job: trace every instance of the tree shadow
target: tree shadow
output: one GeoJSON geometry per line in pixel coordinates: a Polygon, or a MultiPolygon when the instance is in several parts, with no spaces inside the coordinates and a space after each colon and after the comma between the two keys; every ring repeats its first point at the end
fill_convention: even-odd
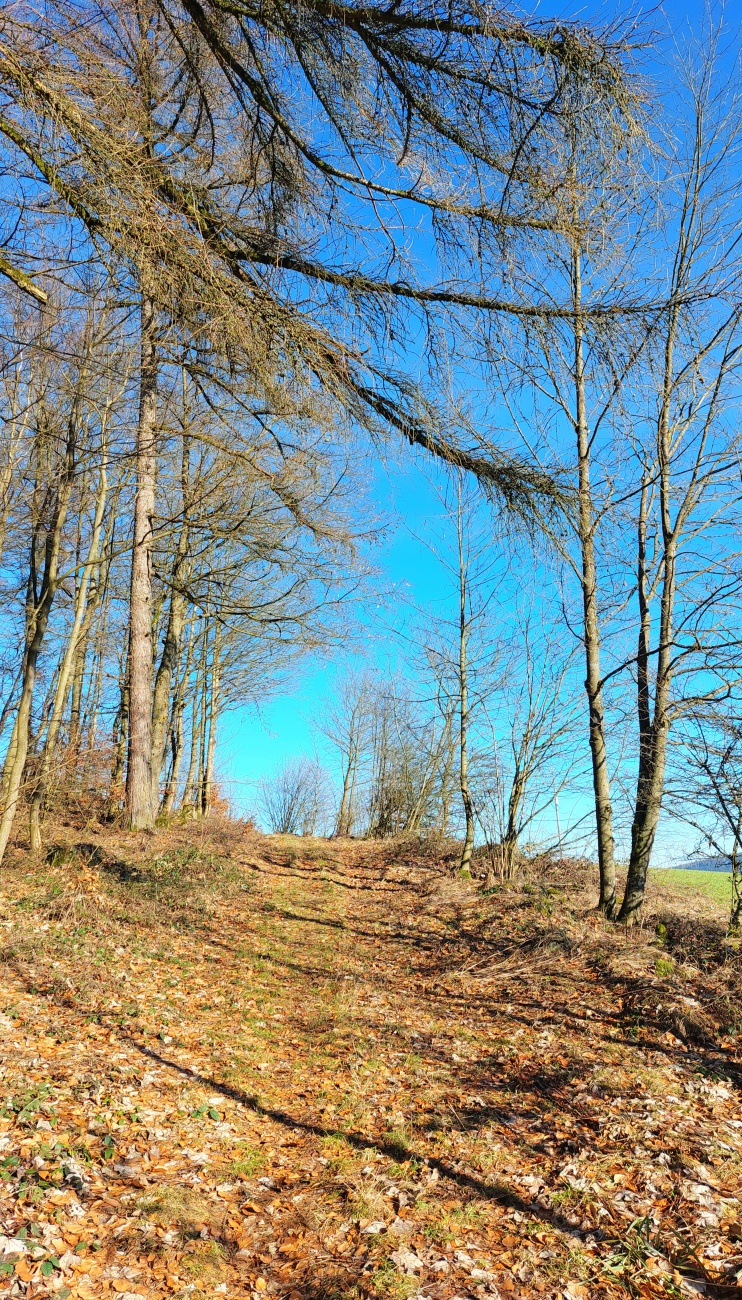
{"type": "Polygon", "coordinates": [[[127,1035],[124,1039],[146,1058],[176,1072],[190,1081],[230,1099],[251,1112],[291,1130],[319,1138],[339,1138],[358,1151],[375,1150],[396,1162],[415,1160],[419,1164],[437,1171],[439,1177],[444,1178],[478,1199],[494,1201],[504,1208],[513,1209],[547,1223],[573,1237],[581,1238],[586,1235],[558,1213],[525,1198],[504,1183],[486,1181],[475,1174],[457,1168],[449,1162],[433,1155],[412,1149],[410,1145],[389,1139],[383,1140],[360,1133],[323,1125],[300,1118],[283,1109],[266,1106],[254,1095],[181,1064],[127,1035]]]}

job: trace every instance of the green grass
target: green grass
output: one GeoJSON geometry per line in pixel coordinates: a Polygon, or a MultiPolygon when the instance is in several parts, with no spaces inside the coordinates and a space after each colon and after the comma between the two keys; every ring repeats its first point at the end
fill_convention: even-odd
{"type": "Polygon", "coordinates": [[[724,907],[731,906],[731,872],[709,871],[678,869],[652,869],[649,879],[671,891],[702,893],[724,907]]]}

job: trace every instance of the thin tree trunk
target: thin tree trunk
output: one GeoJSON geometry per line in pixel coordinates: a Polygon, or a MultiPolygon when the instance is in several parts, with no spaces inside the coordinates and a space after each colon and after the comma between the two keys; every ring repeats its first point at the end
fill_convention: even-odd
{"type": "MultiPolygon", "coordinates": [[[[204,657],[202,652],[200,662],[197,669],[192,702],[191,719],[189,765],[186,778],[181,805],[182,809],[193,808],[196,802],[197,794],[198,765],[203,718],[200,711],[203,697],[202,686],[202,676],[205,671],[204,657]]],[[[202,642],[205,642],[205,626],[201,632],[202,642]]]]}
{"type": "Polygon", "coordinates": [[[500,848],[501,852],[501,874],[504,879],[511,881],[515,873],[516,856],[518,848],[520,812],[526,788],[526,778],[521,766],[516,765],[508,800],[507,824],[500,848]]]}
{"type": "Polygon", "coordinates": [[[183,751],[183,706],[179,705],[175,711],[171,731],[171,765],[161,811],[166,816],[170,816],[174,806],[183,751]]]}
{"type": "Polygon", "coordinates": [[[585,384],[584,325],[580,314],[582,306],[581,255],[577,250],[573,257],[573,295],[576,314],[574,327],[576,418],[578,465],[578,526],[581,551],[581,576],[586,673],[585,685],[589,708],[589,742],[591,755],[600,881],[599,909],[609,918],[614,917],[616,906],[616,885],[612,809],[605,734],[605,716],[600,665],[600,637],[597,596],[597,569],[595,555],[593,505],[590,478],[590,441],[588,427],[585,384]]]}
{"type": "Polygon", "coordinates": [[[173,560],[170,587],[170,597],[163,649],[155,681],[152,710],[152,767],[153,797],[155,804],[159,804],[159,786],[164,760],[168,727],[173,678],[177,665],[186,612],[186,600],[183,584],[188,559],[189,537],[188,495],[189,473],[189,439],[184,435],[183,443],[181,475],[183,514],[183,519],[173,560]]]}
{"type": "Polygon", "coordinates": [[[171,814],[174,806],[183,751],[184,730],[183,721],[186,702],[186,693],[191,670],[194,641],[193,623],[191,619],[189,631],[185,663],[174,693],[169,730],[170,734],[172,755],[170,771],[161,810],[167,817],[171,814]]]}
{"type": "MultiPolygon", "coordinates": [[[[80,724],[85,667],[86,651],[85,638],[80,635],[80,628],[76,627],[75,631],[77,654],[73,662],[72,672],[67,674],[67,686],[72,680],[72,692],[69,728],[70,749],[75,753],[79,752],[80,736],[80,724]]],[[[82,556],[82,530],[83,516],[81,510],[77,523],[77,530],[75,564],[75,588],[74,607],[76,612],[80,607],[79,600],[81,585],[86,572],[81,572],[82,556]]],[[[84,475],[80,487],[81,498],[84,497],[87,475],[84,475]]]]}
{"type": "Polygon", "coordinates": [[[348,738],[348,755],[343,777],[343,784],[335,834],[339,837],[349,836],[352,830],[353,802],[359,757],[361,717],[363,696],[361,695],[357,703],[351,710],[348,738]]]}
{"type": "Polygon", "coordinates": [[[30,806],[30,841],[32,851],[39,852],[42,846],[41,827],[41,815],[47,790],[50,770],[62,722],[69,686],[70,676],[76,659],[80,634],[86,610],[88,592],[94,567],[98,561],[103,520],[108,489],[105,452],[103,451],[95,513],[88,553],[76,594],[76,605],[72,628],[59,670],[53,704],[45,741],[40,758],[38,777],[30,806]]]}
{"type": "Polygon", "coordinates": [[[28,590],[26,643],[22,689],[15,724],[4,767],[2,782],[2,817],[0,821],[0,863],[3,860],[15,817],[28,752],[31,712],[38,662],[59,580],[58,574],[61,543],[74,478],[77,425],[77,401],[75,401],[69,421],[65,463],[60,483],[56,490],[52,521],[46,537],[44,567],[41,585],[37,595],[37,577],[36,558],[37,536],[36,527],[32,539],[28,590]]]}
{"type": "Polygon", "coordinates": [[[126,795],[127,820],[132,830],[148,830],[154,828],[156,809],[153,794],[152,753],[152,688],[153,668],[151,556],[155,502],[157,394],[158,370],[155,311],[153,301],[147,290],[145,275],[142,282],[141,303],[141,344],[139,416],[137,430],[136,484],[130,596],[129,643],[129,708],[126,795]]]}
{"type": "Polygon", "coordinates": [[[742,920],[742,864],[740,860],[740,845],[742,841],[742,810],[740,810],[735,831],[731,862],[732,870],[732,895],[728,930],[729,934],[738,934],[742,920]]]}
{"type": "Polygon", "coordinates": [[[196,798],[195,784],[197,779],[198,757],[200,745],[201,726],[199,714],[200,694],[198,689],[192,700],[192,712],[189,765],[187,773],[181,805],[183,809],[193,809],[196,798]]]}
{"type": "Polygon", "coordinates": [[[209,701],[208,730],[208,741],[204,774],[202,808],[203,816],[209,816],[212,810],[214,797],[214,770],[220,697],[222,629],[221,622],[217,619],[212,657],[212,664],[209,701]]]}
{"type": "Polygon", "coordinates": [[[349,834],[350,812],[350,793],[354,783],[355,775],[355,767],[353,737],[351,736],[348,759],[343,776],[343,782],[340,805],[338,813],[336,829],[336,837],[344,837],[349,834]]]}
{"type": "Polygon", "coordinates": [[[442,835],[447,836],[449,827],[451,807],[451,788],[455,765],[455,758],[456,746],[453,736],[453,727],[454,711],[449,711],[446,715],[445,729],[444,764],[441,773],[440,796],[440,803],[438,819],[438,829],[442,835]]]}
{"type": "Polygon", "coordinates": [[[460,699],[459,722],[459,749],[460,787],[465,816],[465,835],[459,870],[470,872],[474,844],[475,818],[474,805],[469,784],[468,730],[470,714],[467,651],[468,632],[467,617],[467,601],[468,587],[464,545],[461,487],[460,476],[458,483],[457,528],[459,570],[459,687],[460,699]]]}
{"type": "Polygon", "coordinates": [[[97,738],[98,718],[102,696],[105,655],[105,639],[107,635],[107,628],[108,602],[103,607],[103,613],[99,630],[98,641],[98,649],[94,659],[95,668],[93,673],[92,688],[88,693],[83,720],[83,730],[87,738],[86,742],[89,751],[95,747],[97,738]]]}
{"type": "Polygon", "coordinates": [[[200,708],[201,728],[198,767],[197,787],[195,792],[194,805],[194,816],[198,817],[203,815],[204,791],[208,730],[208,623],[205,628],[203,657],[203,670],[201,686],[201,701],[200,708]]]}
{"type": "Polygon", "coordinates": [[[87,656],[87,627],[83,626],[81,633],[78,639],[73,669],[71,674],[72,682],[69,727],[69,741],[70,749],[75,753],[79,753],[81,737],[81,723],[83,687],[85,676],[87,656]]]}
{"type": "Polygon", "coordinates": [[[660,814],[664,784],[669,726],[669,707],[672,678],[672,647],[676,585],[677,547],[679,525],[692,497],[687,493],[674,524],[671,517],[673,489],[672,479],[670,414],[673,386],[674,352],[677,328],[677,307],[672,306],[665,348],[662,402],[658,422],[657,440],[662,546],[662,579],[659,624],[659,642],[656,658],[654,708],[650,722],[648,656],[649,611],[646,596],[646,496],[641,497],[639,531],[640,633],[639,652],[646,662],[640,664],[638,705],[640,737],[639,763],[627,882],[619,916],[620,921],[629,924],[636,920],[644,898],[647,875],[660,814]]]}
{"type": "Polygon", "coordinates": [[[27,429],[27,417],[21,413],[29,405],[18,396],[21,382],[21,367],[19,363],[16,368],[12,392],[10,418],[5,422],[4,437],[7,448],[7,460],[0,470],[0,560],[3,555],[7,533],[12,482],[19,448],[23,437],[27,429]]]}
{"type": "Polygon", "coordinates": [[[0,736],[2,736],[8,721],[16,706],[16,692],[22,680],[23,674],[23,657],[21,657],[21,662],[5,703],[0,714],[0,736]]]}

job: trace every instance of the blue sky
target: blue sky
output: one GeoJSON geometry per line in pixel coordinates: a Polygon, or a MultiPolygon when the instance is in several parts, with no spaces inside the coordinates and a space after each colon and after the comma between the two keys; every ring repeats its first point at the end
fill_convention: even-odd
{"type": "MultiPolygon", "coordinates": [[[[411,606],[428,606],[448,599],[441,569],[421,539],[442,508],[429,476],[429,463],[419,452],[393,454],[387,467],[378,468],[369,461],[369,491],[377,507],[390,521],[389,534],[373,558],[380,571],[380,582],[390,592],[382,610],[373,601],[360,617],[365,636],[365,651],[353,650],[353,658],[378,663],[396,653],[390,627],[398,631],[415,615],[411,606]]],[[[260,712],[245,706],[222,720],[218,762],[222,785],[236,811],[244,813],[258,808],[259,801],[258,783],[287,759],[316,752],[324,766],[333,767],[333,755],[311,723],[345,661],[341,652],[307,661],[281,693],[264,705],[260,712]]],[[[689,27],[698,31],[706,11],[705,3],[674,0],[660,8],[648,9],[647,27],[666,35],[671,47],[673,33],[685,33],[689,27]]],[[[634,6],[619,6],[614,10],[604,4],[571,8],[559,5],[558,15],[587,20],[595,15],[603,22],[635,12],[634,6]]],[[[657,864],[671,860],[689,841],[687,833],[667,824],[656,857],[657,864]]],[[[571,813],[576,818],[590,807],[582,794],[572,801],[571,813]]],[[[650,52],[640,57],[645,73],[652,77],[653,60],[650,52]]],[[[544,16],[554,16],[555,10],[542,4],[537,11],[544,16]]],[[[728,20],[733,31],[737,25],[728,10],[728,20]]],[[[502,565],[511,562],[503,550],[502,565]]]]}
{"type": "MultiPolygon", "coordinates": [[[[363,626],[361,647],[354,646],[351,656],[355,662],[381,663],[397,650],[387,628],[402,629],[406,621],[413,617],[412,605],[425,606],[442,599],[442,572],[427,548],[415,535],[423,536],[431,519],[441,515],[441,505],[427,472],[429,464],[419,452],[401,453],[385,465],[375,467],[369,459],[369,492],[390,522],[384,541],[372,554],[373,563],[379,571],[379,584],[388,592],[382,606],[373,601],[358,615],[363,626]]],[[[310,723],[322,699],[329,693],[337,673],[342,671],[347,659],[340,649],[329,659],[324,655],[314,657],[297,668],[287,688],[258,711],[250,705],[229,713],[221,723],[219,758],[220,778],[234,807],[243,812],[256,807],[258,782],[286,760],[317,751],[323,764],[333,767],[333,753],[310,723]]]]}

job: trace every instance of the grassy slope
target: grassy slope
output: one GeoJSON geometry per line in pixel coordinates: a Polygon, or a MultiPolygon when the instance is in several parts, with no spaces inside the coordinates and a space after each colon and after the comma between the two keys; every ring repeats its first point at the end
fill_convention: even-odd
{"type": "Polygon", "coordinates": [[[651,879],[665,890],[698,893],[704,894],[722,906],[728,909],[731,903],[731,874],[723,872],[674,869],[658,869],[651,872],[651,879]]]}
{"type": "Polygon", "coordinates": [[[0,876],[6,931],[0,1002],[5,1035],[0,1139],[2,1232],[26,1232],[27,1254],[16,1261],[15,1287],[60,1297],[288,1297],[292,1300],[485,1297],[608,1297],[681,1295],[685,1277],[731,1281],[742,1264],[738,1197],[742,1179],[737,964],[719,940],[722,911],[707,899],[691,962],[684,960],[688,903],[675,922],[660,884],[652,887],[668,925],[668,949],[659,948],[651,928],[625,936],[593,915],[583,880],[532,879],[483,899],[471,885],[445,877],[413,850],[250,838],[226,825],[145,837],[87,834],[87,844],[58,854],[53,866],[34,867],[22,855],[0,876]]]}

